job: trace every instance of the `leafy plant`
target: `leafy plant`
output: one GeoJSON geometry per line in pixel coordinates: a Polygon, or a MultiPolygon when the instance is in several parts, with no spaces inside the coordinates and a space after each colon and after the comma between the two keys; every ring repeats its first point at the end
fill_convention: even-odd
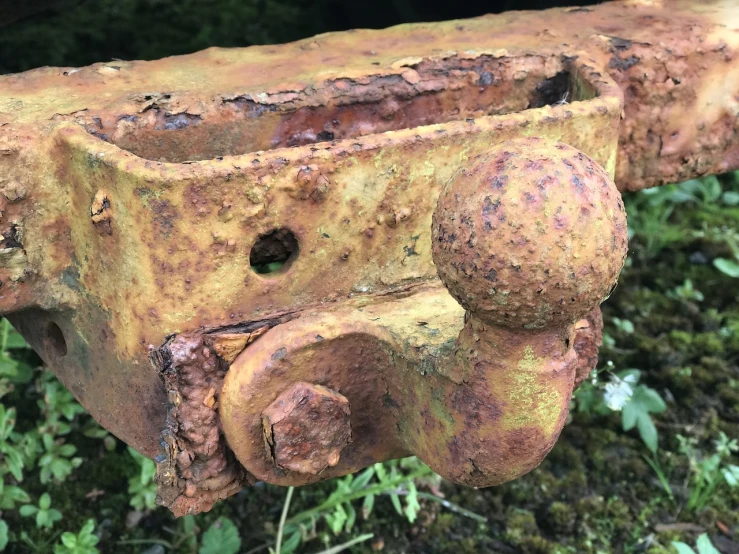
{"type": "Polygon", "coordinates": [[[739,256],[736,256],[734,260],[723,258],[715,258],[713,261],[713,265],[720,271],[726,275],[733,278],[739,278],[739,256]]]}
{"type": "Polygon", "coordinates": [[[643,240],[647,257],[653,257],[668,245],[679,240],[683,234],[679,229],[669,224],[669,220],[677,204],[681,203],[681,194],[676,194],[677,184],[665,187],[657,187],[641,191],[636,195],[630,196],[625,204],[628,218],[629,234],[630,239],[637,237],[643,240]]]}
{"type": "Polygon", "coordinates": [[[13,433],[16,421],[16,410],[13,408],[6,409],[4,405],[0,404],[0,453],[2,457],[0,464],[0,474],[4,475],[9,472],[17,481],[22,481],[23,477],[24,459],[21,451],[18,447],[17,435],[13,433]]]}
{"type": "Polygon", "coordinates": [[[582,384],[573,397],[579,412],[593,412],[603,414],[612,411],[621,411],[622,427],[624,431],[629,431],[636,427],[642,440],[653,455],[657,451],[658,443],[658,433],[650,414],[658,414],[664,412],[666,408],[665,402],[655,390],[643,384],[638,384],[641,377],[641,371],[637,369],[629,369],[616,373],[611,372],[612,364],[608,364],[605,368],[599,371],[594,371],[590,379],[582,384]],[[607,383],[600,380],[600,376],[604,371],[610,374],[610,379],[607,383]]]}
{"type": "MultiPolygon", "coordinates": [[[[416,458],[412,457],[373,465],[358,473],[335,480],[335,489],[325,501],[287,519],[293,489],[288,490],[274,548],[269,550],[275,554],[289,554],[296,551],[301,544],[317,537],[316,524],[322,518],[332,535],[353,532],[359,514],[354,501],[362,501],[359,512],[364,519],[368,519],[373,510],[377,497],[388,496],[397,513],[411,522],[415,521],[420,508],[419,497],[434,501],[459,514],[484,522],[485,518],[434,495],[418,492],[417,481],[422,480],[437,484],[441,478],[416,458]]],[[[338,552],[358,542],[350,542],[327,549],[323,552],[338,552]]],[[[370,539],[372,534],[361,536],[362,541],[370,539]]],[[[359,541],[360,537],[355,537],[352,541],[359,541]]],[[[327,535],[325,543],[331,539],[327,535]]]]}
{"type": "Polygon", "coordinates": [[[575,409],[578,413],[592,413],[601,415],[605,415],[610,413],[614,410],[605,404],[604,397],[605,387],[608,385],[601,380],[602,373],[608,373],[612,375],[613,363],[608,361],[604,368],[596,369],[591,372],[590,378],[584,381],[573,393],[571,409],[575,409]]]}
{"type": "Polygon", "coordinates": [[[699,290],[695,289],[691,280],[689,279],[685,279],[683,285],[675,287],[675,288],[667,292],[667,296],[673,299],[701,302],[704,300],[704,296],[699,290]]]}
{"type": "Polygon", "coordinates": [[[77,534],[66,532],[61,535],[61,543],[54,546],[54,554],[99,554],[99,550],[96,546],[100,540],[94,533],[95,527],[95,523],[93,519],[89,519],[77,534]]]}
{"type": "MultiPolygon", "coordinates": [[[[739,205],[739,192],[723,189],[737,186],[737,172],[720,176],[710,176],[691,180],[678,184],[647,189],[629,197],[625,203],[628,217],[630,238],[638,237],[646,248],[647,259],[653,257],[667,246],[680,241],[692,235],[685,232],[684,226],[674,224],[670,221],[676,207],[686,204],[691,204],[708,213],[716,213],[726,208],[739,205]]],[[[718,262],[718,266],[723,266],[724,262],[718,262]]]]}
{"type": "Polygon", "coordinates": [[[7,319],[3,318],[0,321],[0,399],[12,390],[15,384],[26,383],[31,380],[33,371],[30,365],[17,359],[11,355],[11,349],[28,349],[28,345],[10,324],[7,319]]]}
{"type": "Polygon", "coordinates": [[[715,203],[720,201],[722,197],[722,187],[716,175],[712,175],[698,179],[692,179],[679,184],[675,185],[671,195],[671,200],[676,203],[683,203],[692,202],[697,204],[706,203],[715,203]]]}
{"type": "Polygon", "coordinates": [[[590,379],[583,382],[573,395],[573,404],[579,412],[590,412],[604,414],[610,411],[621,411],[622,427],[625,432],[637,427],[642,440],[649,450],[651,455],[643,455],[646,461],[655,472],[660,483],[670,499],[675,499],[667,476],[657,456],[658,440],[658,433],[650,414],[664,412],[666,408],[664,401],[654,389],[639,383],[641,372],[635,368],[616,373],[611,373],[613,364],[609,361],[604,369],[593,371],[590,379]],[[604,383],[598,378],[603,371],[610,373],[610,381],[604,383]]]}
{"type": "MultiPolygon", "coordinates": [[[[28,448],[30,442],[22,435],[15,431],[16,417],[16,410],[0,404],[0,510],[15,510],[17,505],[27,503],[31,500],[26,491],[16,484],[23,481],[24,469],[33,462],[33,449],[28,448]]],[[[12,391],[15,384],[27,382],[31,379],[32,369],[26,364],[17,360],[9,354],[11,349],[27,349],[28,345],[3,317],[0,321],[0,398],[12,391]]],[[[5,549],[9,540],[9,529],[7,523],[0,518],[0,552],[5,549]]]]}
{"type": "Polygon", "coordinates": [[[196,524],[195,516],[191,515],[187,515],[178,519],[178,525],[176,531],[174,532],[175,538],[173,549],[175,549],[182,545],[186,547],[188,552],[195,552],[197,545],[197,535],[199,530],[196,524]]]}
{"type": "Polygon", "coordinates": [[[8,527],[6,522],[0,519],[0,551],[3,551],[6,547],[8,543],[9,539],[8,527]]]}
{"type": "MultiPolygon", "coordinates": [[[[0,403],[0,454],[2,458],[0,465],[0,510],[14,510],[17,504],[22,504],[30,502],[30,497],[20,486],[5,483],[8,474],[19,483],[23,478],[23,471],[25,463],[22,450],[18,445],[18,436],[14,431],[16,414],[14,409],[7,409],[0,403]]],[[[7,544],[8,536],[8,525],[0,519],[0,545],[7,544]]]]}
{"type": "Polygon", "coordinates": [[[20,508],[20,515],[24,517],[31,517],[35,516],[36,526],[39,528],[44,528],[51,529],[56,521],[60,521],[62,517],[62,513],[51,507],[51,498],[49,494],[45,492],[40,497],[38,507],[28,503],[20,508]]]}
{"type": "MultiPolygon", "coordinates": [[[[721,554],[715,547],[706,533],[702,533],[697,539],[696,544],[697,554],[721,554]]],[[[670,544],[676,549],[678,554],[696,554],[696,551],[687,544],[679,541],[674,541],[670,544]]]]}
{"type": "MultiPolygon", "coordinates": [[[[656,453],[658,446],[658,433],[650,414],[656,414],[663,413],[666,409],[666,404],[659,394],[653,389],[643,384],[639,384],[633,389],[633,393],[623,407],[622,412],[622,426],[625,432],[636,427],[642,440],[652,453],[656,453]]],[[[632,369],[625,372],[623,378],[632,377],[637,384],[642,373],[638,370],[632,369]]]]}
{"type": "Polygon", "coordinates": [[[137,510],[141,511],[146,509],[149,510],[156,508],[156,498],[157,488],[154,479],[156,471],[156,466],[155,462],[142,455],[132,448],[128,446],[128,452],[134,459],[140,468],[139,475],[129,478],[128,492],[131,496],[129,502],[131,506],[137,510]]]}
{"type": "Polygon", "coordinates": [[[636,369],[628,369],[612,377],[612,382],[605,386],[604,399],[609,408],[616,410],[621,409],[622,429],[627,432],[636,427],[642,440],[652,455],[643,457],[654,471],[662,487],[670,499],[675,499],[667,476],[657,456],[658,442],[658,432],[650,414],[656,414],[664,412],[666,408],[665,402],[655,390],[643,384],[638,384],[642,373],[636,369]]]}
{"type": "Polygon", "coordinates": [[[177,525],[175,529],[167,526],[162,526],[161,530],[173,536],[171,541],[160,538],[146,539],[129,539],[118,541],[118,545],[158,545],[163,547],[172,552],[185,552],[189,554],[194,554],[197,550],[199,529],[196,522],[196,517],[192,515],[186,515],[177,519],[177,525]]]}
{"type": "Polygon", "coordinates": [[[611,322],[616,328],[626,334],[633,334],[635,330],[633,323],[629,320],[616,317],[612,317],[611,322]]]}
{"type": "Polygon", "coordinates": [[[17,502],[21,504],[30,502],[30,496],[20,487],[12,485],[7,485],[4,481],[0,481],[0,510],[15,510],[17,502]]]}
{"type": "MultiPolygon", "coordinates": [[[[343,532],[351,532],[357,519],[357,512],[352,501],[362,499],[362,515],[366,520],[372,511],[377,495],[388,494],[398,513],[415,518],[415,505],[406,503],[407,514],[401,505],[399,493],[417,478],[430,477],[434,475],[429,468],[414,458],[401,461],[396,460],[385,464],[377,463],[356,475],[349,475],[336,481],[336,488],[326,501],[313,508],[304,511],[288,519],[281,520],[275,550],[275,554],[289,554],[297,550],[301,543],[316,537],[314,528],[316,520],[320,518],[324,519],[333,534],[337,535],[343,532]],[[307,522],[311,522],[311,528],[305,526],[307,522]],[[283,535],[288,538],[282,544],[283,535]],[[408,469],[407,473],[401,469],[408,469]]],[[[287,516],[289,496],[283,510],[283,518],[287,516]]],[[[417,505],[417,498],[410,501],[417,505]]]]}
{"type": "Polygon", "coordinates": [[[38,462],[38,466],[40,469],[40,483],[45,484],[51,482],[61,483],[71,474],[73,470],[82,464],[82,458],[73,456],[77,450],[75,446],[70,444],[66,444],[60,439],[55,441],[51,434],[46,433],[42,435],[42,443],[45,451],[41,456],[38,462]]]}
{"type": "Polygon", "coordinates": [[[697,440],[679,435],[677,437],[680,444],[680,452],[688,458],[690,470],[689,487],[690,495],[685,508],[689,511],[696,512],[700,511],[707,506],[714,494],[717,487],[724,483],[733,488],[739,486],[739,466],[726,463],[732,454],[739,451],[739,441],[735,439],[729,439],[725,433],[721,432],[718,439],[715,443],[715,452],[709,456],[703,456],[697,449],[697,440]]]}
{"type": "Polygon", "coordinates": [[[37,381],[37,388],[43,397],[38,400],[38,405],[46,420],[39,427],[39,433],[44,434],[49,434],[56,437],[66,435],[71,431],[71,424],[77,415],[86,413],[84,408],[76,401],[71,393],[49,372],[44,372],[37,381]]]}
{"type": "Polygon", "coordinates": [[[115,437],[99,425],[90,417],[85,423],[82,432],[85,437],[102,440],[106,451],[111,452],[115,450],[117,442],[115,437]]]}
{"type": "Polygon", "coordinates": [[[726,466],[721,468],[721,472],[727,484],[732,488],[739,487],[739,466],[730,464],[726,466]]]}
{"type": "Polygon", "coordinates": [[[732,278],[739,278],[739,238],[735,232],[726,232],[722,230],[720,233],[720,237],[732,253],[732,259],[720,257],[715,258],[712,263],[719,271],[732,278]]]}
{"type": "Polygon", "coordinates": [[[207,529],[202,538],[199,554],[236,554],[239,550],[241,546],[241,539],[234,523],[229,519],[224,517],[220,517],[207,529]]]}
{"type": "Polygon", "coordinates": [[[351,547],[366,541],[374,537],[374,534],[370,533],[366,533],[358,536],[346,542],[336,546],[328,548],[317,554],[337,554],[346,550],[350,549],[351,547]]]}

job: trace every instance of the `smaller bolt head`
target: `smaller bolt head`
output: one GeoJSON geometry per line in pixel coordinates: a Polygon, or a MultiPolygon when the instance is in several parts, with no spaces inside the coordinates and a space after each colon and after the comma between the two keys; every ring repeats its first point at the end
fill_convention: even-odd
{"type": "Polygon", "coordinates": [[[319,474],[328,467],[332,467],[339,463],[341,450],[351,442],[350,406],[348,400],[340,394],[326,387],[300,382],[280,394],[262,413],[262,423],[266,447],[275,463],[283,468],[300,473],[319,474]]]}

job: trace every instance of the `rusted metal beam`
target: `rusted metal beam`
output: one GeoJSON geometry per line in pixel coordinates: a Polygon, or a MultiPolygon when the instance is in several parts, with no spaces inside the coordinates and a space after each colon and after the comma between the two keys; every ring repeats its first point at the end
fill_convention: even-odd
{"type": "Polygon", "coordinates": [[[622,189],[633,190],[662,183],[677,182],[696,174],[718,173],[736,167],[736,94],[739,71],[735,59],[739,21],[734,1],[673,0],[663,1],[608,2],[594,7],[510,13],[442,23],[403,25],[380,31],[364,30],[328,34],[286,45],[230,49],[211,48],[195,54],[148,62],[110,62],[83,68],[44,68],[1,78],[0,123],[34,127],[58,120],[83,121],[91,131],[149,159],[175,161],[203,159],[292,145],[465,118],[519,111],[531,106],[531,90],[544,76],[553,77],[561,68],[563,55],[575,56],[585,51],[618,85],[627,99],[620,134],[616,181],[622,189]],[[323,127],[338,116],[339,128],[323,127]]]}
{"type": "Polygon", "coordinates": [[[79,69],[50,67],[0,78],[1,309],[100,423],[130,444],[159,461],[160,500],[179,514],[202,510],[256,479],[295,485],[353,471],[371,462],[414,453],[450,479],[479,487],[505,481],[533,468],[552,446],[562,426],[572,388],[593,367],[602,325],[596,306],[608,295],[624,259],[626,230],[619,190],[632,190],[739,167],[737,121],[739,10],[727,1],[614,2],[586,8],[511,13],[468,20],[324,35],[287,45],[206,51],[152,62],[114,62],[79,69]],[[294,423],[305,418],[323,422],[319,431],[294,423]]]}

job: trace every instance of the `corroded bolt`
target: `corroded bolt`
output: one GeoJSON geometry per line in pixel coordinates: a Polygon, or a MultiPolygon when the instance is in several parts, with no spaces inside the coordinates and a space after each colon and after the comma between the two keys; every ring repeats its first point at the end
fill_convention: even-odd
{"type": "Polygon", "coordinates": [[[292,471],[317,475],[327,468],[335,466],[339,462],[341,450],[351,442],[350,406],[348,400],[342,395],[324,386],[299,382],[280,394],[262,413],[262,423],[265,442],[272,459],[278,466],[292,471]]]}

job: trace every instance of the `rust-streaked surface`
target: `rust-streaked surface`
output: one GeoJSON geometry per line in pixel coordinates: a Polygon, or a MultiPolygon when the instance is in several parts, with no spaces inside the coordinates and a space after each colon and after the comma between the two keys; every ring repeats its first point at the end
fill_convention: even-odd
{"type": "Polygon", "coordinates": [[[350,406],[348,400],[342,395],[326,387],[303,382],[298,382],[282,393],[262,412],[262,428],[266,449],[276,465],[286,470],[317,475],[329,467],[334,467],[339,463],[341,451],[351,442],[350,406]]]}
{"type": "MultiPolygon", "coordinates": [[[[287,45],[209,51],[151,62],[112,62],[79,69],[50,67],[0,78],[0,308],[97,420],[122,439],[159,462],[160,499],[177,513],[199,512],[256,478],[295,485],[344,473],[383,459],[416,452],[448,478],[480,486],[530,470],[553,443],[575,378],[582,379],[596,358],[600,321],[593,310],[608,291],[594,285],[589,296],[573,283],[592,284],[587,273],[568,272],[547,283],[540,265],[516,279],[509,269],[552,258],[525,253],[535,227],[515,231],[499,222],[504,245],[481,239],[477,228],[458,245],[480,255],[503,249],[499,261],[485,265],[485,275],[500,274],[518,303],[508,322],[486,316],[490,305],[475,308],[473,275],[445,260],[441,274],[471,314],[468,320],[438,279],[432,251],[432,219],[442,188],[497,144],[520,137],[536,137],[574,147],[598,165],[578,169],[615,177],[620,190],[632,190],[739,167],[736,94],[739,89],[739,13],[731,1],[613,2],[587,8],[511,13],[468,20],[325,35],[287,45]],[[294,474],[274,463],[265,445],[261,413],[297,381],[329,387],[349,400],[352,442],[318,474],[294,474]],[[470,443],[456,446],[459,458],[450,458],[449,437],[463,436],[506,444],[505,409],[495,420],[487,380],[510,396],[527,389],[550,394],[549,423],[514,440],[530,446],[526,452],[502,449],[484,470],[464,460],[470,443]],[[461,346],[486,336],[474,354],[477,381],[459,385],[449,361],[457,336],[461,346]],[[430,420],[417,414],[399,419],[392,389],[409,386],[420,396],[406,400],[436,411],[430,420]],[[560,310],[537,302],[573,291],[577,310],[560,310]],[[466,419],[454,406],[463,398],[489,415],[482,423],[466,419]],[[492,357],[523,367],[524,384],[492,357]],[[414,435],[432,420],[443,432],[414,435]],[[267,274],[271,262],[287,259],[280,270],[267,274]],[[530,328],[510,323],[524,314],[530,328]],[[271,359],[282,348],[295,355],[271,359]],[[304,356],[321,363],[297,364],[304,356]]],[[[562,217],[546,213],[549,240],[582,240],[581,260],[592,260],[591,274],[609,281],[620,262],[622,232],[591,226],[587,217],[604,207],[573,188],[561,193],[562,217]],[[610,255],[592,258],[610,237],[610,255]]],[[[467,197],[470,222],[487,208],[473,187],[442,209],[463,216],[467,197]]],[[[515,199],[510,214],[538,213],[525,196],[515,199]]],[[[532,167],[509,191],[538,195],[523,182],[540,170],[532,167]]],[[[572,262],[560,256],[554,269],[570,269],[572,262]]],[[[617,211],[615,188],[604,203],[617,211]]]]}
{"type": "MultiPolygon", "coordinates": [[[[554,444],[565,421],[578,366],[590,363],[574,348],[593,339],[580,333],[575,323],[591,312],[610,294],[625,259],[627,247],[626,217],[620,195],[607,173],[588,157],[568,145],[536,138],[520,138],[504,142],[471,159],[446,183],[433,215],[432,250],[439,275],[458,305],[445,289],[434,285],[396,298],[346,301],[340,309],[307,311],[293,321],[272,328],[235,359],[225,377],[221,394],[220,416],[228,444],[247,471],[259,480],[286,485],[298,485],[358,470],[375,460],[413,454],[449,480],[476,487],[491,486],[519,476],[535,468],[554,444]],[[352,443],[343,448],[338,464],[326,464],[320,475],[278,462],[269,433],[264,445],[264,415],[289,402],[295,387],[303,391],[306,380],[340,393],[351,407],[352,443]]],[[[334,435],[328,423],[323,431],[334,435]]]]}
{"type": "Polygon", "coordinates": [[[252,481],[242,468],[233,460],[233,456],[221,438],[217,401],[228,366],[212,347],[218,337],[204,337],[200,334],[181,334],[168,340],[164,347],[152,352],[152,363],[161,373],[167,392],[167,420],[160,437],[161,450],[156,459],[159,502],[178,514],[195,513],[209,510],[215,502],[237,492],[252,481]]]}
{"type": "Polygon", "coordinates": [[[334,133],[335,138],[427,123],[427,111],[435,121],[457,118],[445,107],[461,105],[451,89],[460,78],[487,90],[488,106],[478,108],[477,95],[463,106],[459,118],[526,109],[529,99],[519,94],[521,81],[555,73],[562,54],[573,55],[583,51],[598,61],[598,67],[612,76],[627,97],[625,119],[620,132],[620,162],[616,179],[622,188],[635,189],[666,182],[677,182],[697,173],[716,173],[736,166],[736,145],[733,137],[736,109],[734,97],[739,80],[734,54],[739,42],[736,6],[732,0],[667,0],[647,3],[610,2],[587,8],[556,9],[537,12],[512,12],[466,20],[327,34],[286,45],[230,49],[212,48],[199,53],[149,62],[113,62],[82,68],[44,68],[1,79],[0,122],[36,126],[59,120],[83,121],[92,132],[153,159],[200,159],[320,140],[320,132],[334,133]],[[417,97],[420,115],[403,103],[417,97]],[[338,129],[323,127],[338,118],[338,129]]]}
{"type": "MultiPolygon", "coordinates": [[[[159,377],[148,361],[148,347],[161,345],[169,334],[248,323],[346,299],[352,295],[379,296],[438,281],[430,252],[430,222],[439,189],[466,159],[498,141],[526,134],[546,136],[577,146],[612,171],[621,101],[617,87],[582,59],[572,64],[573,102],[506,115],[458,121],[306,147],[270,150],[249,155],[185,164],[167,164],[148,161],[103,141],[71,123],[61,124],[40,137],[54,150],[44,159],[42,150],[34,151],[39,165],[25,180],[35,179],[36,192],[10,207],[27,210],[16,216],[11,212],[2,222],[15,230],[19,245],[9,251],[26,260],[18,280],[6,279],[0,293],[0,304],[66,384],[102,424],[153,457],[160,446],[154,429],[164,424],[166,401],[159,377]],[[251,249],[259,237],[282,227],[291,230],[300,246],[295,259],[274,274],[259,275],[250,270],[251,249]],[[69,354],[61,358],[33,334],[41,316],[52,320],[64,333],[69,354]],[[300,192],[313,182],[323,191],[317,196],[300,192]],[[601,96],[577,102],[574,95],[587,99],[599,88],[601,96]],[[307,173],[325,176],[326,181],[306,178],[307,173]]],[[[21,164],[10,167],[15,173],[28,167],[21,164]]]]}

